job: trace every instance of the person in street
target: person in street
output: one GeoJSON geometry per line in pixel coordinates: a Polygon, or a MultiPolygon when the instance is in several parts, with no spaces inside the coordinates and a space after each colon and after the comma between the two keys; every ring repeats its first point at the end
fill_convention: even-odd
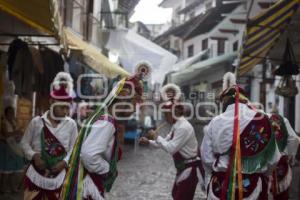
{"type": "Polygon", "coordinates": [[[140,137],[140,144],[145,145],[149,145],[157,148],[161,148],[172,155],[177,172],[172,191],[172,196],[174,200],[193,200],[195,192],[198,182],[203,183],[204,172],[201,163],[198,144],[195,134],[194,128],[192,126],[184,117],[184,108],[178,100],[181,96],[181,92],[178,86],[171,85],[167,85],[161,91],[171,92],[168,94],[162,93],[164,100],[169,100],[163,104],[164,115],[166,122],[172,125],[172,127],[168,135],[164,138],[160,136],[153,130],[149,131],[148,137],[140,137]]]}
{"type": "Polygon", "coordinates": [[[137,75],[133,77],[121,79],[118,83],[104,101],[104,102],[87,120],[81,130],[71,158],[70,166],[64,185],[61,196],[62,200],[84,199],[93,200],[99,200],[104,199],[105,193],[110,191],[118,174],[117,169],[117,162],[120,158],[121,153],[118,142],[118,122],[129,118],[135,111],[136,104],[142,101],[143,88],[137,75]]]}
{"type": "Polygon", "coordinates": [[[281,155],[276,144],[275,137],[268,116],[262,112],[257,111],[249,106],[249,102],[242,88],[236,85],[235,76],[229,72],[224,75],[223,82],[223,91],[219,97],[223,105],[223,113],[212,119],[206,128],[201,147],[201,157],[207,173],[211,175],[206,182],[208,193],[208,200],[227,199],[268,200],[268,177],[272,172],[279,160],[281,155]]]}
{"type": "Polygon", "coordinates": [[[69,74],[64,72],[59,72],[54,79],[52,85],[52,89],[50,93],[50,101],[51,109],[46,112],[41,116],[38,116],[32,119],[26,130],[21,142],[22,148],[26,157],[31,162],[26,172],[24,183],[25,187],[24,196],[24,200],[41,200],[45,199],[58,200],[63,181],[64,180],[71,152],[77,136],[77,126],[75,121],[69,117],[68,117],[70,105],[72,98],[71,94],[73,86],[73,81],[69,74]]]}
{"type": "Polygon", "coordinates": [[[299,138],[291,126],[288,120],[284,117],[279,114],[277,109],[274,105],[272,112],[269,116],[275,135],[278,148],[282,155],[270,179],[271,181],[271,191],[274,200],[289,199],[289,189],[292,179],[292,165],[296,155],[299,144],[299,138]]]}
{"type": "Polygon", "coordinates": [[[157,128],[156,127],[155,121],[152,115],[147,115],[144,117],[143,124],[143,134],[141,135],[146,135],[149,131],[153,129],[153,130],[157,128]]]}
{"type": "Polygon", "coordinates": [[[3,122],[1,134],[1,159],[0,163],[1,181],[1,190],[6,193],[16,192],[20,191],[21,187],[21,181],[19,177],[23,177],[22,176],[24,169],[25,164],[25,160],[23,156],[19,145],[20,139],[22,136],[22,132],[17,126],[17,121],[16,121],[14,108],[10,106],[7,106],[4,111],[5,116],[3,122]]]}

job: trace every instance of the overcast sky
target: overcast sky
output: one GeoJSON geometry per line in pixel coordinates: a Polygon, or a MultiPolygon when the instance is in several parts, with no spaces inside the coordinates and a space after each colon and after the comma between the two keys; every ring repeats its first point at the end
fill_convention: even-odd
{"type": "Polygon", "coordinates": [[[135,11],[132,17],[130,18],[130,22],[133,22],[140,21],[146,24],[157,24],[166,23],[166,22],[171,20],[172,9],[165,9],[158,6],[162,1],[163,0],[140,0],[140,1],[136,7],[135,6],[135,11]]]}

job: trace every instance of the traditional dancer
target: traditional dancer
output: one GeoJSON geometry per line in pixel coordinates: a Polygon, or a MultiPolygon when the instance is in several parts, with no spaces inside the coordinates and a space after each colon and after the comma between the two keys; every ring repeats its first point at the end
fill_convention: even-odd
{"type": "Polygon", "coordinates": [[[299,143],[299,137],[298,137],[287,119],[278,114],[276,107],[274,107],[272,112],[269,116],[275,135],[278,148],[282,155],[278,164],[273,172],[271,180],[272,180],[271,189],[273,196],[274,200],[289,199],[289,187],[291,183],[292,179],[292,171],[290,163],[292,162],[296,155],[299,143]]]}
{"type": "Polygon", "coordinates": [[[22,148],[26,157],[31,163],[26,173],[25,180],[25,185],[24,200],[54,200],[59,199],[60,190],[66,173],[66,170],[71,152],[77,136],[77,126],[75,121],[68,116],[69,112],[70,103],[72,100],[71,92],[73,87],[73,81],[70,75],[64,72],[59,72],[55,78],[52,85],[53,87],[50,96],[51,109],[44,114],[44,115],[33,118],[26,130],[21,142],[22,148]]]}
{"type": "Polygon", "coordinates": [[[99,200],[104,199],[104,193],[110,191],[113,184],[118,175],[117,170],[117,162],[120,158],[120,154],[117,137],[118,130],[116,128],[118,121],[126,118],[128,119],[135,111],[136,104],[142,101],[143,88],[137,76],[125,79],[123,79],[116,85],[100,107],[89,117],[81,130],[72,154],[69,171],[66,178],[61,196],[61,199],[66,200],[82,199],[95,200],[99,200]]]}
{"type": "Polygon", "coordinates": [[[201,147],[201,157],[206,169],[210,170],[212,175],[208,187],[208,200],[227,200],[231,199],[264,200],[268,199],[268,176],[272,171],[279,160],[281,155],[276,144],[275,136],[272,132],[271,124],[267,115],[256,111],[250,108],[244,91],[236,84],[235,77],[231,72],[224,75],[223,91],[220,96],[220,99],[223,104],[223,113],[213,118],[207,127],[201,147]]]}
{"type": "Polygon", "coordinates": [[[180,89],[177,85],[169,84],[162,88],[162,96],[163,100],[168,100],[163,106],[166,122],[173,125],[169,134],[165,138],[158,136],[156,132],[150,130],[148,138],[144,137],[140,138],[140,144],[153,146],[159,148],[161,148],[172,155],[177,171],[176,177],[172,192],[172,196],[174,200],[193,200],[196,187],[199,181],[203,183],[203,174],[204,172],[201,163],[198,145],[193,126],[184,118],[184,108],[178,101],[181,95],[180,89]]]}

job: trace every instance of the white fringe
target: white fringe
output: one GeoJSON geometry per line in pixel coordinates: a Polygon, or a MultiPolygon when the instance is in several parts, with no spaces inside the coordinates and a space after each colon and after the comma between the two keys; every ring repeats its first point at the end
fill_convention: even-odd
{"type": "MultiPolygon", "coordinates": [[[[261,178],[259,178],[257,183],[256,187],[250,196],[246,198],[243,198],[243,200],[257,200],[262,190],[262,183],[261,178]]],[[[220,200],[219,198],[214,195],[212,188],[212,181],[211,181],[209,186],[209,190],[207,200],[220,200]]]]}
{"type": "Polygon", "coordinates": [[[45,177],[41,175],[36,171],[32,165],[30,165],[26,173],[26,175],[30,180],[33,183],[37,186],[43,189],[48,190],[55,190],[61,187],[63,183],[66,174],[66,170],[64,170],[58,174],[55,178],[51,178],[45,177]]]}
{"type": "Polygon", "coordinates": [[[176,184],[177,184],[183,181],[189,177],[191,173],[192,169],[192,167],[190,167],[186,169],[177,176],[176,180],[176,184]]]}
{"type": "Polygon", "coordinates": [[[235,75],[231,72],[227,72],[223,77],[223,91],[234,85],[236,85],[236,79],[235,75]]]}
{"type": "Polygon", "coordinates": [[[206,189],[205,182],[202,176],[200,169],[197,167],[196,171],[197,170],[198,185],[199,183],[200,187],[200,194],[201,198],[207,199],[205,198],[207,198],[206,189]]]}
{"type": "Polygon", "coordinates": [[[88,174],[87,174],[85,178],[84,177],[83,188],[83,198],[86,198],[90,196],[92,199],[97,200],[104,200],[104,198],[101,194],[98,189],[95,185],[93,181],[88,174]]]}
{"type": "Polygon", "coordinates": [[[66,91],[70,94],[74,86],[73,85],[73,80],[70,74],[65,72],[59,72],[55,77],[52,83],[52,86],[57,90],[59,90],[61,86],[59,85],[62,83],[66,84],[67,86],[66,91]]]}
{"type": "Polygon", "coordinates": [[[138,62],[135,66],[134,71],[135,74],[138,74],[139,72],[140,65],[141,66],[146,66],[148,70],[148,74],[143,78],[147,79],[151,76],[152,72],[152,65],[147,61],[140,61],[142,62],[138,62]]]}
{"type": "Polygon", "coordinates": [[[180,88],[180,87],[175,84],[170,83],[162,87],[160,91],[162,99],[165,101],[169,101],[170,100],[167,94],[167,92],[170,88],[171,89],[175,91],[175,96],[173,97],[175,100],[179,100],[182,94],[182,92],[180,88]]]}
{"type": "Polygon", "coordinates": [[[279,191],[278,192],[280,193],[286,191],[289,187],[291,183],[292,179],[292,171],[289,165],[288,168],[288,172],[284,179],[278,183],[279,188],[278,186],[279,191]]]}

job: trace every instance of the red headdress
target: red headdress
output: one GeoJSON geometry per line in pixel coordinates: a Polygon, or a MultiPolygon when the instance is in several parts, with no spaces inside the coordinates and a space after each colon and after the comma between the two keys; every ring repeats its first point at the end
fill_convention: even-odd
{"type": "Polygon", "coordinates": [[[162,98],[165,102],[162,108],[166,110],[170,110],[171,111],[173,109],[180,109],[184,110],[184,109],[183,105],[179,103],[182,94],[181,89],[176,85],[171,83],[169,84],[168,84],[163,87],[162,88],[160,92],[161,92],[161,94],[162,98]]]}
{"type": "Polygon", "coordinates": [[[234,98],[235,98],[236,94],[236,90],[238,89],[240,94],[239,97],[240,101],[244,101],[246,103],[248,100],[246,96],[244,95],[246,94],[243,88],[240,87],[236,82],[236,78],[234,74],[230,72],[227,72],[223,77],[223,90],[219,96],[221,101],[222,101],[224,97],[228,96],[234,98]]]}
{"type": "Polygon", "coordinates": [[[51,85],[50,97],[56,100],[61,101],[66,101],[68,102],[72,100],[73,99],[72,95],[73,87],[73,80],[69,73],[63,72],[59,72],[55,77],[52,84],[51,85]]]}

